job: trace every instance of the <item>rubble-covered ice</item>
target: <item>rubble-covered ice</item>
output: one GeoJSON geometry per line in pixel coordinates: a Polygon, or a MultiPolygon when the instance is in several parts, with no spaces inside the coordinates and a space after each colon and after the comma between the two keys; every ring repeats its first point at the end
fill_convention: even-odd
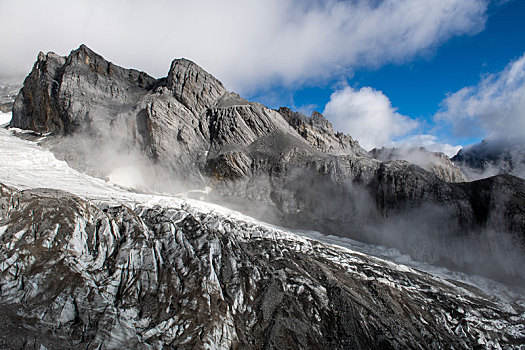
{"type": "MultiPolygon", "coordinates": [[[[0,344],[5,347],[90,348],[200,348],[219,349],[242,348],[442,348],[517,348],[525,342],[525,310],[523,298],[518,291],[483,278],[457,273],[416,262],[394,250],[313,232],[293,231],[265,224],[220,206],[185,198],[132,192],[74,170],[35,143],[14,137],[9,130],[1,128],[0,133],[0,192],[0,312],[4,318],[0,323],[0,344]]],[[[8,121],[8,115],[1,115],[0,123],[8,121]]]]}

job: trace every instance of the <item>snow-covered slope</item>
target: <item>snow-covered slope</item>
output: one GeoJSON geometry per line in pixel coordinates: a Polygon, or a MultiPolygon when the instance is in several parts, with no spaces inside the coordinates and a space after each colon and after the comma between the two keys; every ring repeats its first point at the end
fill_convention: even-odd
{"type": "MultiPolygon", "coordinates": [[[[518,347],[525,342],[525,310],[522,298],[500,284],[492,283],[492,296],[458,280],[460,276],[440,269],[441,277],[419,271],[409,258],[394,254],[393,259],[404,259],[412,268],[353,250],[392,256],[392,251],[311,232],[294,232],[264,224],[236,212],[214,205],[181,197],[136,193],[75,171],[36,144],[13,136],[9,130],[0,129],[0,182],[10,187],[0,186],[0,315],[0,347],[95,348],[200,348],[219,349],[242,348],[264,349],[283,348],[471,348],[478,345],[484,348],[518,347]],[[328,241],[345,247],[324,244],[315,240],[328,241]]],[[[491,283],[481,278],[476,282],[491,283]]],[[[434,268],[421,265],[429,271],[434,268]]]]}
{"type": "MultiPolygon", "coordinates": [[[[108,61],[84,44],[65,57],[52,53],[39,53],[36,61],[13,105],[11,126],[40,133],[53,133],[41,143],[79,172],[126,184],[141,183],[144,190],[175,192],[180,188],[210,188],[209,199],[264,220],[284,226],[320,231],[334,235],[394,247],[426,261],[477,273],[503,281],[512,281],[525,287],[525,181],[508,174],[473,182],[463,182],[445,157],[439,168],[431,167],[419,158],[415,164],[401,160],[380,161],[365,153],[351,136],[336,133],[329,122],[319,114],[306,117],[284,110],[276,111],[227,91],[222,83],[196,64],[184,59],[174,59],[166,78],[156,79],[143,72],[118,66],[108,61]],[[128,176],[130,163],[143,170],[140,176],[128,176]]],[[[88,189],[92,198],[96,184],[91,183],[88,189]]],[[[87,192],[78,187],[73,193],[87,192]]]]}
{"type": "MultiPolygon", "coordinates": [[[[34,142],[15,137],[13,133],[24,132],[21,130],[0,128],[0,183],[20,189],[47,188],[65,191],[89,200],[100,202],[124,204],[133,208],[137,205],[159,205],[165,207],[181,207],[187,204],[204,212],[211,212],[235,220],[240,220],[277,229],[278,227],[260,222],[239,212],[230,210],[218,205],[193,199],[196,191],[189,193],[181,193],[177,196],[169,195],[139,193],[116,184],[83,174],[69,167],[65,161],[57,160],[51,152],[34,142]]],[[[316,231],[294,230],[286,229],[295,234],[319,241],[390,260],[396,263],[407,265],[448,279],[452,279],[473,284],[488,293],[501,291],[500,296],[508,295],[510,299],[518,298],[517,292],[501,284],[482,277],[448,270],[448,269],[413,260],[409,255],[401,253],[396,249],[378,245],[367,244],[347,238],[330,235],[324,235],[316,231]]],[[[0,126],[4,126],[10,122],[11,113],[0,113],[0,126]]]]}

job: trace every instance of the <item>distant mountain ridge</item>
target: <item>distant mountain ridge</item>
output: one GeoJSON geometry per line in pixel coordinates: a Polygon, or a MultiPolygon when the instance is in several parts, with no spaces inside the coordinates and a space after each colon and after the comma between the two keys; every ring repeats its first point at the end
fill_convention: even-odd
{"type": "Polygon", "coordinates": [[[369,152],[369,155],[374,158],[382,161],[405,160],[417,165],[437,175],[441,179],[452,183],[469,181],[460,169],[460,168],[451,163],[451,161],[444,153],[427,151],[424,147],[396,148],[386,148],[384,147],[380,149],[375,148],[369,152]]]}
{"type": "MultiPolygon", "coordinates": [[[[138,151],[138,157],[145,157],[146,166],[189,187],[214,189],[209,197],[273,222],[392,245],[426,259],[470,269],[480,264],[497,275],[490,244],[511,241],[522,252],[524,248],[525,216],[525,185],[522,180],[509,176],[469,183],[454,181],[463,181],[450,161],[441,158],[441,168],[430,172],[417,165],[402,160],[376,159],[365,152],[351,136],[335,132],[329,122],[319,113],[307,117],[284,108],[276,111],[246,100],[226,90],[222,83],[190,60],[174,59],[166,78],[156,79],[142,72],[118,67],[83,45],[66,57],[41,53],[15,101],[11,126],[43,133],[54,133],[42,143],[75,167],[102,177],[109,175],[121,155],[138,151]],[[110,148],[117,156],[103,162],[110,148]],[[474,259],[465,262],[465,250],[474,255],[474,259]],[[492,232],[501,238],[492,243],[492,232]],[[450,242],[455,242],[457,249],[450,250],[450,242]],[[479,202],[487,200],[491,203],[479,206],[479,202]]],[[[157,177],[145,177],[151,186],[161,184],[157,177]]]]}
{"type": "Polygon", "coordinates": [[[510,174],[525,179],[525,140],[519,139],[507,139],[493,140],[489,139],[462,149],[451,160],[457,165],[473,180],[501,174],[510,174]]]}

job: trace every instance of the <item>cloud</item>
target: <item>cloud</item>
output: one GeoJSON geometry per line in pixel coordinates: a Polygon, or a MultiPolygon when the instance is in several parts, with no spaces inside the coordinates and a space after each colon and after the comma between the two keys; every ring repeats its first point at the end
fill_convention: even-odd
{"type": "Polygon", "coordinates": [[[484,76],[478,85],[464,88],[448,96],[442,101],[440,110],[435,116],[435,120],[439,123],[452,126],[456,134],[462,136],[468,136],[480,132],[490,139],[501,139],[525,141],[525,55],[510,63],[500,72],[484,76]]]}
{"type": "Polygon", "coordinates": [[[52,2],[35,0],[1,0],[0,5],[0,30],[3,34],[0,55],[0,76],[27,75],[38,51],[53,51],[65,55],[82,42],[119,65],[141,69],[157,77],[166,75],[171,59],[179,57],[186,57],[195,61],[223,81],[229,88],[243,93],[260,90],[262,86],[277,84],[299,84],[333,78],[359,67],[377,66],[391,62],[401,62],[434,49],[439,44],[454,36],[476,33],[484,28],[488,0],[463,0],[335,1],[266,0],[262,1],[228,0],[222,1],[203,0],[187,1],[165,0],[142,1],[134,0],[57,0],[52,2]]]}
{"type": "Polygon", "coordinates": [[[326,105],[323,113],[333,124],[336,130],[350,134],[354,139],[358,140],[362,147],[368,150],[377,147],[381,147],[391,144],[394,138],[404,136],[417,127],[418,123],[414,120],[406,116],[400,114],[393,108],[389,99],[381,92],[369,87],[363,87],[358,90],[348,86],[331,94],[330,100],[326,105]]]}
{"type": "Polygon", "coordinates": [[[370,87],[364,87],[357,89],[348,86],[335,92],[331,95],[330,100],[325,107],[324,114],[333,124],[336,130],[349,134],[355,139],[366,149],[385,147],[395,147],[403,149],[418,147],[423,147],[432,152],[441,152],[450,157],[454,156],[462,147],[441,142],[437,136],[428,134],[411,134],[420,126],[418,121],[397,112],[386,95],[381,92],[370,87]]]}
{"type": "Polygon", "coordinates": [[[460,145],[453,145],[446,143],[441,143],[437,136],[428,134],[422,134],[420,135],[414,135],[408,136],[400,140],[392,142],[390,146],[401,148],[423,147],[429,151],[434,152],[439,152],[443,153],[449,157],[453,157],[463,147],[460,145]]]}

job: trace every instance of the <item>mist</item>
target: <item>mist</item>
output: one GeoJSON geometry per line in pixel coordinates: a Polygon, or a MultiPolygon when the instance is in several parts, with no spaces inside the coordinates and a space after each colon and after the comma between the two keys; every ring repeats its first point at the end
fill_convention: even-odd
{"type": "Polygon", "coordinates": [[[424,147],[410,147],[388,148],[384,147],[380,149],[373,149],[370,153],[373,157],[381,161],[404,160],[421,167],[430,172],[432,166],[437,164],[441,158],[436,153],[427,151],[424,147]]]}
{"type": "Polygon", "coordinates": [[[384,162],[398,160],[403,160],[416,165],[434,174],[441,179],[447,182],[452,182],[454,183],[467,181],[467,178],[460,168],[453,164],[447,156],[440,152],[433,152],[429,151],[423,147],[407,147],[400,144],[400,147],[390,148],[373,149],[369,153],[370,156],[384,162]]]}
{"type": "Polygon", "coordinates": [[[518,287],[525,287],[525,255],[522,248],[522,239],[517,234],[506,231],[501,224],[488,220],[486,224],[479,224],[473,221],[474,213],[469,214],[468,203],[458,198],[447,204],[425,200],[401,201],[394,206],[378,207],[378,200],[370,186],[351,180],[342,180],[336,173],[325,173],[319,168],[290,166],[284,177],[271,179],[267,174],[254,175],[248,179],[229,181],[214,186],[210,195],[203,198],[266,222],[295,229],[316,230],[323,234],[349,238],[370,244],[387,246],[411,256],[414,260],[486,277],[518,287]]]}
{"type": "Polygon", "coordinates": [[[470,180],[477,180],[501,174],[510,174],[525,179],[525,138],[519,137],[510,138],[488,138],[480,143],[468,146],[461,150],[453,159],[454,163],[457,164],[470,180]]]}
{"type": "Polygon", "coordinates": [[[415,260],[427,262],[434,265],[443,266],[451,269],[484,276],[502,282],[520,287],[525,287],[525,273],[522,268],[525,263],[525,258],[520,237],[512,233],[497,231],[490,227],[465,228],[458,225],[458,219],[450,208],[433,204],[424,203],[420,206],[388,217],[380,225],[371,225],[365,228],[370,241],[398,249],[402,252],[409,255],[415,260]]]}
{"type": "Polygon", "coordinates": [[[138,192],[175,195],[198,189],[204,190],[204,183],[185,178],[174,170],[170,171],[166,166],[158,163],[149,158],[140,147],[125,139],[106,137],[97,137],[78,133],[73,135],[56,138],[52,137],[40,141],[40,145],[51,150],[57,158],[65,161],[73,168],[80,171],[126,189],[138,192]]]}

